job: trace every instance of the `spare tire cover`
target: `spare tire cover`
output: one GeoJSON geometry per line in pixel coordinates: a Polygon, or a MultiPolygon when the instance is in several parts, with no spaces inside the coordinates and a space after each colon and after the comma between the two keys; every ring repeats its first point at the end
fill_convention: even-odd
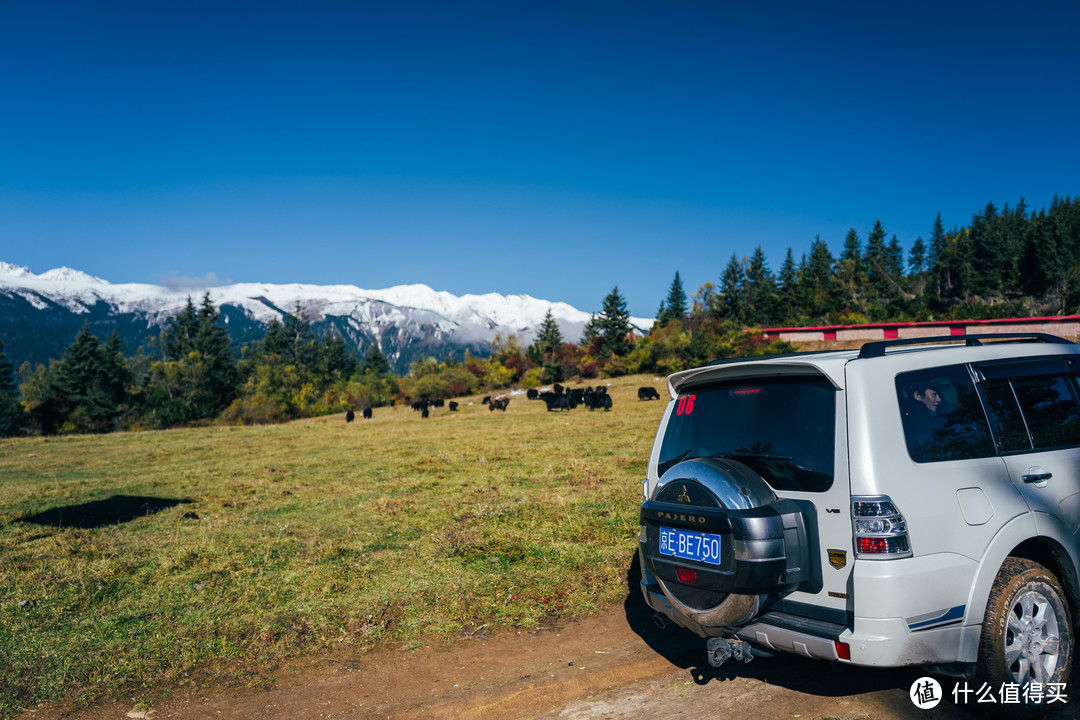
{"type": "MultiPolygon", "coordinates": [[[[701,507],[743,510],[764,506],[777,500],[775,493],[757,473],[743,463],[724,458],[697,458],[683,461],[668,469],[660,479],[653,493],[652,499],[660,502],[701,507]]],[[[700,624],[707,627],[735,627],[745,624],[766,609],[770,599],[767,595],[726,594],[673,582],[657,579],[666,597],[677,607],[700,624]]]]}

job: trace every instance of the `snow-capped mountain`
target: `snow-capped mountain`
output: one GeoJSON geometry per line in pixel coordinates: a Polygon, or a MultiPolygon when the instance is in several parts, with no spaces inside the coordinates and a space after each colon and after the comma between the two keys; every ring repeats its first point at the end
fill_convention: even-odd
{"type": "MultiPolygon", "coordinates": [[[[514,335],[523,347],[531,343],[546,313],[550,310],[566,340],[577,342],[590,315],[565,303],[543,300],[524,295],[491,294],[458,296],[420,284],[397,286],[380,290],[367,290],[351,285],[327,285],[248,283],[188,289],[146,284],[116,284],[64,266],[35,275],[27,268],[0,261],[0,333],[10,362],[43,362],[60,355],[86,321],[100,335],[116,329],[132,350],[154,334],[191,299],[198,305],[205,293],[219,309],[234,341],[243,342],[259,337],[271,321],[302,305],[317,333],[332,328],[362,354],[375,342],[401,373],[419,356],[455,357],[467,349],[478,355],[488,354],[494,337],[514,335]]],[[[651,326],[652,319],[631,318],[631,322],[643,332],[651,326]]]]}

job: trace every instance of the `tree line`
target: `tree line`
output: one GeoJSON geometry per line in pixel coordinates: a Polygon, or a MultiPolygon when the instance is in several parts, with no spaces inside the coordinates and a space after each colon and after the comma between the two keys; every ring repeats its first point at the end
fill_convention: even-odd
{"type": "Polygon", "coordinates": [[[776,274],[771,270],[760,246],[747,258],[733,254],[716,284],[706,283],[694,298],[703,311],[745,326],[766,327],[900,321],[1051,315],[1074,312],[1080,304],[1080,200],[1054,198],[1049,208],[1030,213],[1022,198],[1015,207],[998,208],[992,203],[974,214],[969,225],[946,231],[940,213],[934,219],[927,239],[916,237],[906,255],[895,234],[890,238],[880,219],[875,222],[864,240],[854,228],[848,231],[837,256],[819,236],[797,263],[789,247],[776,274]]]}
{"type": "MultiPolygon", "coordinates": [[[[457,361],[416,360],[405,377],[390,372],[390,363],[376,343],[360,359],[339,335],[329,332],[316,337],[304,306],[298,303],[292,311],[271,322],[261,340],[245,344],[237,355],[233,350],[219,311],[206,294],[198,308],[190,298],[181,313],[169,319],[157,339],[128,358],[116,332],[103,342],[85,325],[61,357],[46,364],[24,363],[16,375],[0,347],[0,435],[90,433],[177,427],[217,422],[238,424],[269,423],[423,399],[434,400],[525,384],[538,385],[550,379],[565,380],[564,366],[575,356],[577,345],[566,345],[549,310],[535,344],[523,349],[514,337],[496,337],[490,356],[476,357],[467,352],[457,361]]],[[[632,330],[625,302],[616,287],[587,328],[588,348],[601,354],[625,353],[632,330]]],[[[600,371],[594,366],[586,371],[595,377],[600,371]]]]}
{"type": "Polygon", "coordinates": [[[1076,312],[1080,302],[1080,200],[1054,198],[1049,208],[1030,213],[1022,199],[1014,208],[986,205],[966,226],[945,230],[940,213],[931,224],[927,241],[917,237],[905,254],[895,234],[890,237],[879,219],[862,239],[854,228],[848,231],[836,256],[819,236],[797,262],[790,247],[775,273],[759,245],[749,256],[732,255],[715,283],[707,282],[688,297],[677,271],[650,330],[641,337],[632,332],[627,304],[615,285],[577,340],[564,338],[549,310],[532,344],[523,349],[514,336],[495,338],[489,356],[478,357],[466,352],[461,360],[416,360],[404,376],[395,375],[376,344],[361,359],[333,332],[317,337],[301,304],[270,324],[263,337],[234,353],[218,310],[206,295],[197,308],[192,300],[164,327],[158,338],[129,357],[115,333],[103,343],[85,326],[61,357],[46,364],[24,364],[16,374],[0,348],[0,436],[163,428],[204,423],[267,423],[416,400],[456,397],[507,388],[644,373],[667,374],[718,358],[794,350],[788,343],[766,340],[758,328],[1048,315],[1076,312]]]}

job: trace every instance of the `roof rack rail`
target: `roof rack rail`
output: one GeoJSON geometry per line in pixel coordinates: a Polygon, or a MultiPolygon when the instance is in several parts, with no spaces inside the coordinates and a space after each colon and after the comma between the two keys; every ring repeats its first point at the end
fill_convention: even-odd
{"type": "Polygon", "coordinates": [[[955,343],[962,340],[966,346],[977,346],[982,345],[984,340],[990,340],[999,341],[1004,340],[1014,342],[1024,340],[1058,344],[1076,344],[1071,341],[1060,337],[1044,333],[1033,332],[1029,333],[992,333],[965,335],[934,336],[876,341],[863,344],[858,355],[859,359],[883,357],[889,347],[951,341],[955,343]]]}

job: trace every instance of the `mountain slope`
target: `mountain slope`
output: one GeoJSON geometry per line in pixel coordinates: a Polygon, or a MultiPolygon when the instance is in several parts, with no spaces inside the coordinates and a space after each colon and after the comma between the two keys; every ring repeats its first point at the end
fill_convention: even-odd
{"type": "MultiPolygon", "coordinates": [[[[396,372],[405,372],[415,359],[430,356],[440,359],[462,356],[466,348],[477,355],[488,355],[495,335],[515,335],[522,346],[530,344],[549,308],[567,341],[578,341],[590,315],[566,304],[520,295],[507,296],[495,294],[457,296],[419,284],[370,291],[351,285],[332,285],[245,283],[197,289],[175,289],[149,284],[115,284],[63,266],[37,275],[23,267],[0,261],[0,335],[9,361],[18,367],[24,360],[39,364],[60,356],[85,322],[101,338],[116,330],[131,352],[158,334],[169,318],[180,312],[190,296],[197,306],[204,294],[218,307],[236,346],[260,337],[269,323],[302,305],[317,334],[333,329],[361,354],[377,342],[396,372]]],[[[637,329],[647,330],[653,321],[645,318],[631,318],[637,329]]]]}

